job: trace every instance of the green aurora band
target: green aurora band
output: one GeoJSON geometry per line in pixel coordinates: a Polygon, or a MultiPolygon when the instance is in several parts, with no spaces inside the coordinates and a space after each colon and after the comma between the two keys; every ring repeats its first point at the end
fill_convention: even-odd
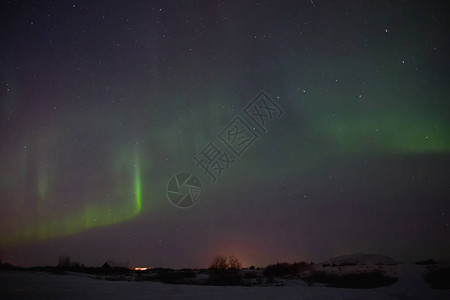
{"type": "MultiPolygon", "coordinates": [[[[58,218],[38,220],[33,222],[22,222],[20,226],[10,229],[0,236],[0,243],[3,245],[16,245],[25,244],[31,242],[76,234],[88,229],[111,225],[128,220],[138,215],[142,209],[142,189],[141,174],[138,156],[139,155],[135,154],[134,162],[134,187],[135,201],[131,206],[129,200],[124,200],[119,203],[114,204],[114,209],[110,208],[112,203],[95,204],[87,204],[84,209],[76,213],[69,215],[64,215],[58,218]]],[[[45,178],[38,176],[37,190],[39,201],[45,200],[47,185],[45,178]]]]}
{"type": "MultiPolygon", "coordinates": [[[[109,146],[116,147],[134,131],[139,137],[140,151],[132,151],[128,146],[119,153],[99,152],[106,157],[105,164],[109,169],[98,172],[97,176],[112,176],[114,184],[110,189],[109,198],[104,192],[88,191],[78,198],[91,202],[75,209],[64,209],[57,218],[52,218],[47,211],[64,196],[57,187],[61,184],[58,172],[73,167],[64,159],[53,155],[51,150],[73,142],[61,132],[43,130],[34,134],[34,139],[25,135],[16,148],[21,149],[25,145],[36,145],[33,150],[5,155],[5,176],[0,184],[6,198],[15,198],[10,204],[17,218],[9,220],[7,227],[0,230],[0,241],[1,245],[16,245],[70,235],[93,228],[111,225],[137,217],[145,209],[153,209],[166,203],[164,192],[166,182],[177,170],[189,168],[193,171],[198,171],[193,165],[190,155],[195,154],[210,140],[214,138],[233,117],[241,113],[241,108],[251,99],[239,99],[224,89],[216,93],[204,93],[195,98],[209,99],[201,104],[187,103],[182,93],[169,94],[154,109],[161,112],[154,115],[141,115],[149,112],[139,111],[132,117],[125,113],[117,116],[125,124],[109,146]],[[30,200],[35,199],[34,215],[22,215],[21,210],[30,200]],[[178,117],[168,118],[164,111],[171,108],[183,111],[178,117]],[[169,162],[161,164],[161,153],[171,158],[169,162]],[[144,203],[143,191],[154,200],[144,203]],[[132,118],[146,120],[132,126],[132,118]],[[155,128],[149,132],[144,132],[144,128],[155,128]],[[158,174],[149,171],[154,168],[158,170],[158,174]],[[143,181],[153,183],[143,186],[143,181]],[[28,191],[34,188],[35,195],[28,191]],[[154,156],[160,160],[151,161],[154,156]],[[143,156],[144,150],[149,156],[143,156]],[[169,104],[173,107],[163,107],[169,104]]],[[[285,127],[283,132],[265,134],[250,150],[252,155],[245,155],[232,170],[234,175],[221,181],[220,188],[245,181],[245,169],[262,170],[256,173],[263,181],[267,176],[261,163],[265,144],[278,145],[286,155],[271,172],[270,177],[285,176],[296,170],[308,171],[321,169],[316,159],[310,159],[320,155],[328,158],[359,155],[424,154],[441,154],[450,152],[450,127],[447,104],[441,100],[448,96],[448,91],[437,86],[434,91],[430,88],[421,94],[413,88],[404,95],[396,90],[400,87],[407,89],[402,83],[391,84],[395,78],[401,78],[399,71],[393,70],[391,78],[380,79],[380,85],[385,89],[367,88],[360,99],[356,88],[347,89],[330,85],[327,90],[318,88],[302,93],[301,83],[295,84],[295,89],[284,86],[269,87],[267,92],[275,99],[275,91],[289,90],[279,101],[286,113],[273,128],[285,127]]],[[[95,115],[85,121],[92,126],[102,126],[99,131],[105,128],[115,128],[115,118],[103,117],[95,115]]],[[[331,61],[329,66],[315,66],[319,71],[346,70],[345,66],[331,61]]],[[[341,81],[352,82],[353,74],[335,74],[341,81]]],[[[322,74],[311,74],[311,80],[320,80],[322,74]]],[[[76,113],[68,118],[75,121],[76,113]]],[[[76,171],[70,176],[77,180],[76,171]]],[[[60,124],[56,123],[53,128],[61,128],[60,124]]],[[[96,185],[90,180],[85,181],[90,185],[96,185]]],[[[84,133],[80,128],[78,133],[81,137],[84,133]]],[[[357,74],[365,74],[360,69],[357,74]]],[[[70,200],[79,196],[74,194],[70,200]]]]}

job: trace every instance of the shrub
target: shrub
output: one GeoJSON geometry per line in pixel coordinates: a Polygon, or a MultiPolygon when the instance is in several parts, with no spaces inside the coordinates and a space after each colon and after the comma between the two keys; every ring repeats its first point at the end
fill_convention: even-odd
{"type": "Polygon", "coordinates": [[[252,279],[257,277],[258,276],[257,273],[258,272],[252,271],[248,272],[246,272],[244,276],[247,279],[252,279]]]}
{"type": "Polygon", "coordinates": [[[295,263],[291,264],[284,262],[286,263],[278,263],[275,265],[270,265],[265,268],[263,274],[267,277],[289,277],[296,276],[305,271],[309,268],[310,265],[304,262],[295,263]]]}
{"type": "Polygon", "coordinates": [[[439,269],[428,272],[429,273],[424,274],[424,278],[427,283],[431,285],[432,288],[439,289],[449,290],[450,288],[450,268],[441,268],[443,269],[439,269]]]}
{"type": "Polygon", "coordinates": [[[315,282],[327,284],[328,286],[342,288],[362,288],[360,289],[375,288],[391,285],[399,280],[397,278],[389,277],[384,275],[379,271],[369,273],[349,274],[343,275],[329,274],[323,271],[321,272],[316,272],[308,276],[303,278],[308,284],[317,283],[315,282]]]}
{"type": "Polygon", "coordinates": [[[417,265],[432,265],[436,264],[436,260],[435,262],[433,259],[429,259],[427,260],[416,261],[415,264],[417,265]]]}
{"type": "Polygon", "coordinates": [[[21,267],[17,267],[11,264],[7,263],[3,263],[0,267],[0,269],[5,270],[10,270],[21,269],[21,267]]]}
{"type": "Polygon", "coordinates": [[[174,284],[179,283],[183,283],[183,280],[187,278],[191,278],[195,277],[195,273],[191,270],[183,270],[175,271],[169,270],[171,271],[162,271],[156,276],[155,280],[160,281],[166,283],[170,283],[174,284]]]}
{"type": "Polygon", "coordinates": [[[243,285],[242,279],[238,271],[234,270],[224,270],[226,271],[211,273],[210,275],[208,283],[212,285],[243,285]]]}

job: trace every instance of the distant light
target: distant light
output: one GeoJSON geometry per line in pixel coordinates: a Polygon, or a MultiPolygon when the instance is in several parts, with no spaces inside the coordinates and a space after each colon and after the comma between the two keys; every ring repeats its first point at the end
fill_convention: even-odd
{"type": "Polygon", "coordinates": [[[134,270],[139,271],[143,271],[151,269],[151,267],[135,267],[134,270]]]}

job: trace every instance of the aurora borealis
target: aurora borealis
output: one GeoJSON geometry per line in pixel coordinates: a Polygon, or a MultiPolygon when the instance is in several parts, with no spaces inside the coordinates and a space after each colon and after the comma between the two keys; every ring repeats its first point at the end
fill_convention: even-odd
{"type": "Polygon", "coordinates": [[[336,255],[360,252],[380,253],[402,260],[430,258],[450,259],[450,163],[449,6],[442,1],[307,1],[3,1],[0,5],[1,20],[0,99],[0,247],[4,261],[22,265],[55,264],[59,255],[68,255],[84,264],[100,265],[109,258],[137,265],[172,267],[205,267],[215,254],[235,255],[246,265],[262,266],[279,261],[320,261],[336,255]],[[227,124],[237,116],[252,125],[242,109],[263,89],[285,112],[266,132],[254,125],[258,139],[214,184],[192,160],[209,141],[217,138],[227,124]],[[197,206],[179,210],[167,200],[167,182],[178,172],[190,172],[200,179],[204,190],[197,206]]]}

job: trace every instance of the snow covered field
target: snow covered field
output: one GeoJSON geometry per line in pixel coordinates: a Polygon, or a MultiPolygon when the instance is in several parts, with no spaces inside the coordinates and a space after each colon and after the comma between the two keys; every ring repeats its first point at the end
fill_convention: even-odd
{"type": "Polygon", "coordinates": [[[308,286],[301,280],[286,281],[284,286],[269,286],[247,287],[235,286],[231,287],[225,286],[179,285],[166,284],[155,282],[148,282],[108,281],[95,279],[90,275],[74,273],[67,275],[57,275],[27,271],[0,271],[0,299],[7,299],[155,299],[450,299],[450,291],[437,290],[429,287],[421,276],[427,268],[423,266],[410,264],[399,264],[394,271],[399,276],[399,281],[391,286],[374,289],[348,289],[317,286],[308,286]]]}

